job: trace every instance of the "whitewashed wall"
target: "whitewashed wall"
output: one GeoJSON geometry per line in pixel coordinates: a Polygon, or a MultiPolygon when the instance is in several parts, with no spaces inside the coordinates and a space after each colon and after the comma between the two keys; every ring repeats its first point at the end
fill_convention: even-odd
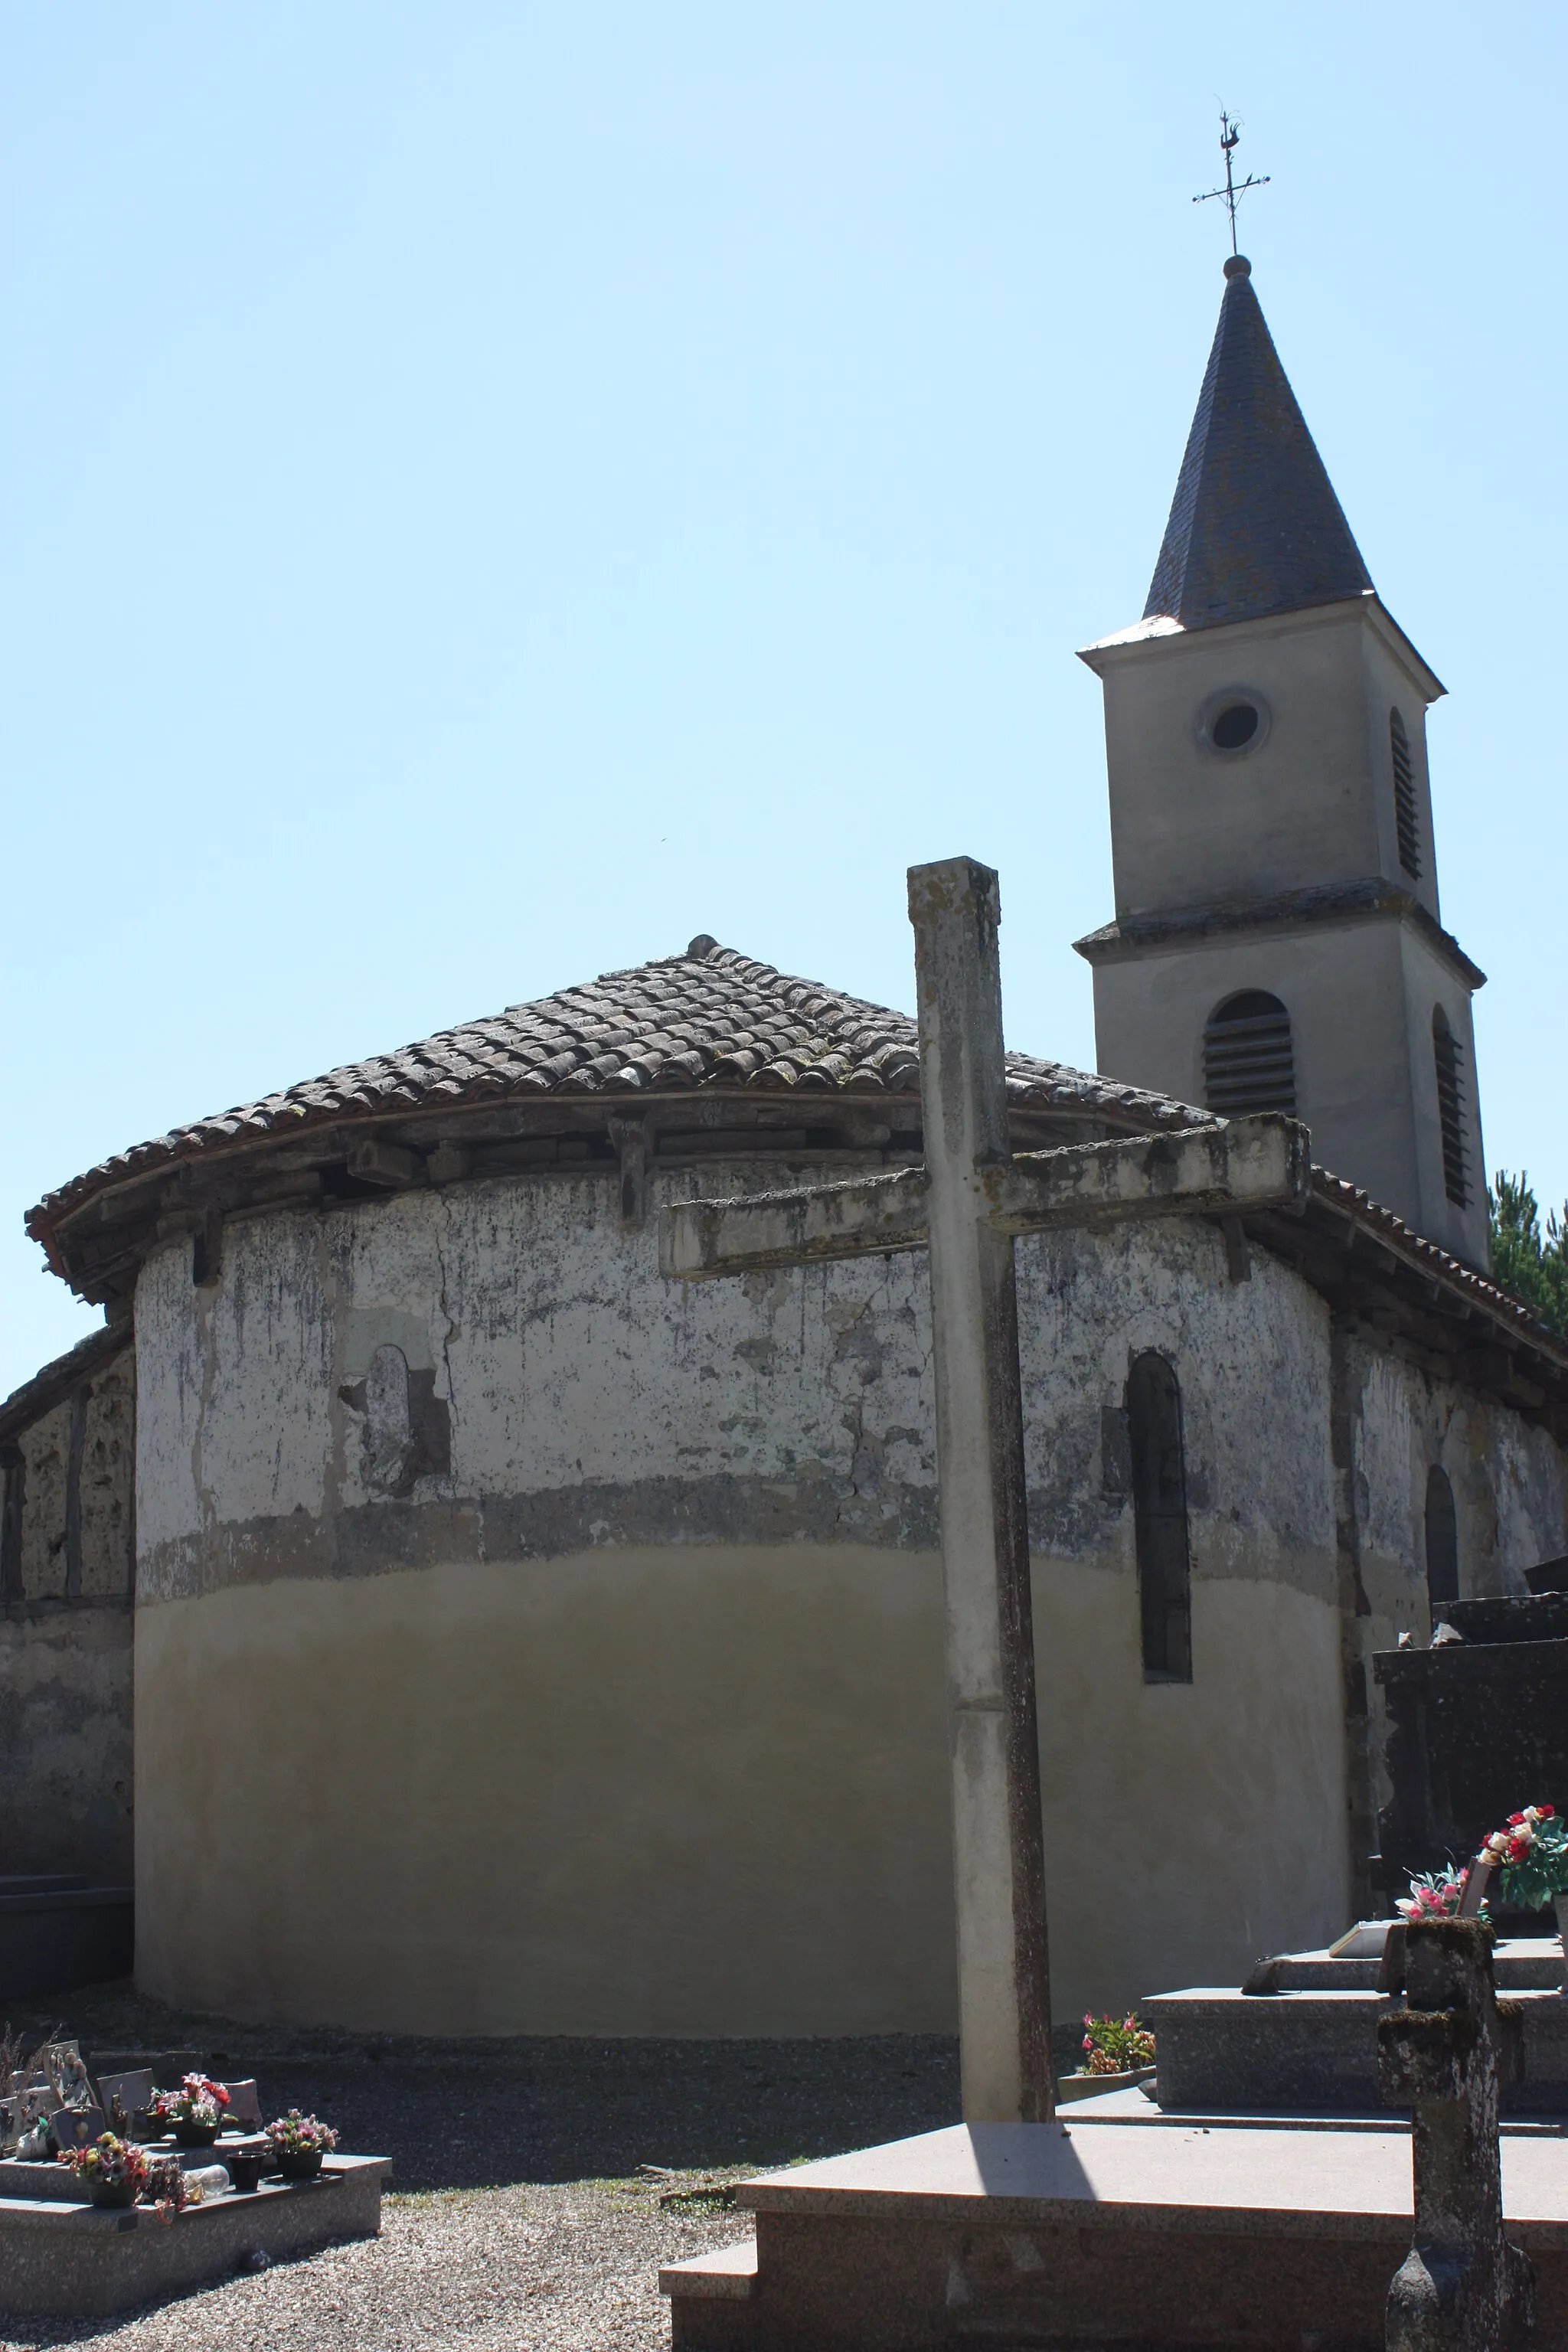
{"type": "MultiPolygon", "coordinates": [[[[138,1789],[141,1973],[150,1990],[234,2011],[454,2031],[837,2032],[946,2026],[952,2000],[932,1422],[924,1260],[920,1255],[679,1289],[658,1276],[656,1228],[623,1236],[606,1178],[489,1181],[229,1225],[219,1286],[195,1290],[184,1246],[153,1259],[138,1289],[139,1468],[138,1789]],[[394,1347],[425,1390],[425,1442],[449,1440],[449,1466],[389,1481],[384,1376],[394,1347]]],[[[1336,1932],[1350,1902],[1327,1310],[1314,1292],[1265,1256],[1238,1286],[1211,1228],[1178,1223],[1021,1244],[1020,1291],[1058,2012],[1068,2015],[1185,1979],[1234,1980],[1258,1952],[1336,1932]],[[1132,1517],[1114,1424],[1132,1355],[1162,1349],[1182,1379],[1194,1561],[1194,1683],[1146,1686],[1141,1674],[1132,1517]],[[1087,1814],[1110,1824],[1084,1850],[1087,1814]]],[[[796,1172],[741,1163],[658,1179],[667,1196],[754,1188],[796,1172]]]]}

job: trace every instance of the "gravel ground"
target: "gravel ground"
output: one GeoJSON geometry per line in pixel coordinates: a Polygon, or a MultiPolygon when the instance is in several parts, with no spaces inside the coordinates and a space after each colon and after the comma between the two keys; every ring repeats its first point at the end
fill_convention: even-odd
{"type": "Polygon", "coordinates": [[[107,2322],[0,2318],[0,2352],[92,2343],[116,2352],[303,2352],[319,2346],[363,2352],[668,2352],[668,2309],[656,2290],[659,2263],[751,2234],[749,2217],[707,2199],[691,2210],[659,2203],[665,2183],[637,2178],[639,2165],[670,2168],[686,2191],[755,2170],[939,2126],[958,2118],[957,2045],[943,2037],[884,2037],[827,2042],[433,2041],[251,2026],[176,2013],[117,1985],[64,1996],[47,2013],[31,2004],[11,2022],[35,2040],[60,2022],[94,2059],[179,2051],[220,2076],[256,2074],[265,2113],[299,2104],[340,2126],[346,2149],[392,2156],[395,2168],[381,2237],[225,2282],[165,2305],[107,2322]]]}
{"type": "Polygon", "coordinates": [[[658,2264],[750,2234],[749,2217],[726,2212],[662,2213],[653,2195],[633,2184],[584,2182],[519,2189],[461,2190],[393,2196],[384,2209],[383,2235],[216,2285],[119,2321],[0,2321],[0,2352],[43,2352],[43,2347],[96,2344],[111,2352],[668,2352],[668,2307],[657,2292],[658,2264]]]}

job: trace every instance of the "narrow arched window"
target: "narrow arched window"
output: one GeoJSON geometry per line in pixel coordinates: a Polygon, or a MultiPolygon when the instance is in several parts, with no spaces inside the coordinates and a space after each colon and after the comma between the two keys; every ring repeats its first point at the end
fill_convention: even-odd
{"type": "Polygon", "coordinates": [[[1451,1483],[1442,1468],[1434,1465],[1428,1471],[1425,1508],[1425,1556],[1431,1622],[1435,1627],[1445,1606],[1459,1598],[1457,1517],[1451,1483]]]}
{"type": "Polygon", "coordinates": [[[1203,1037],[1205,1097],[1207,1107],[1226,1115],[1279,1110],[1293,1116],[1297,1108],[1290,1020],[1286,1006],[1276,997],[1263,991],[1247,991],[1225,1000],[1210,1016],[1203,1037]]]}
{"type": "Polygon", "coordinates": [[[1395,708],[1390,713],[1390,736],[1394,784],[1397,846],[1401,866],[1411,878],[1418,879],[1421,874],[1420,845],[1414,771],[1409,739],[1400,712],[1395,708]]]}
{"type": "Polygon", "coordinates": [[[1441,1004],[1434,1010],[1432,1024],[1437,1097],[1446,1194],[1460,1209],[1469,1206],[1469,1194],[1463,1079],[1463,1050],[1454,1034],[1441,1004]]]}
{"type": "Polygon", "coordinates": [[[1174,1370],[1163,1356],[1150,1351],[1135,1359],[1129,1371],[1126,1400],[1134,1508],[1144,1679],[1191,1682],[1190,1564],[1180,1391],[1174,1370]]]}
{"type": "Polygon", "coordinates": [[[363,1475],[367,1490],[380,1496],[406,1495],[413,1482],[410,1474],[413,1453],[408,1364],[400,1348],[385,1343],[374,1351],[364,1384],[363,1475]]]}

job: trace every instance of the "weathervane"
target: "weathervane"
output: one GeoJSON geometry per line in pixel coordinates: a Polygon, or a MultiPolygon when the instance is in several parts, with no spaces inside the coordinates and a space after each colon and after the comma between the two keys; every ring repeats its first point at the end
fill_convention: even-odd
{"type": "Polygon", "coordinates": [[[1233,256],[1237,252],[1236,220],[1237,205],[1243,195],[1250,189],[1268,184],[1270,175],[1248,176],[1244,182],[1236,184],[1233,174],[1233,155],[1239,140],[1240,123],[1233,123],[1226,111],[1221,110],[1222,134],[1220,143],[1225,161],[1226,185],[1194,197],[1194,204],[1217,198],[1225,201],[1229,215],[1233,256]]]}

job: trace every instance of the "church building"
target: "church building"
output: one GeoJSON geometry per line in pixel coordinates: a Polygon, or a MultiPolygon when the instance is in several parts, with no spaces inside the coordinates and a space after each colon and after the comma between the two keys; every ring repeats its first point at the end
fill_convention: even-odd
{"type": "MultiPolygon", "coordinates": [[[[106,1328],[0,1408],[0,1869],[134,1870],[142,1988],[197,2011],[426,2033],[826,2034],[952,2030],[956,1987],[926,1259],[891,1255],[685,1287],[659,1273],[658,1221],[666,1205],[919,1163],[923,1145],[914,1023],[701,937],[677,952],[295,1087],[124,1152],[50,1193],[27,1221],[57,1274],[106,1310],[106,1328]]],[[[1094,969],[1098,1076],[1014,1051],[1008,1098],[1016,1150],[1175,1130],[1254,1108],[1289,1110],[1310,1127],[1316,1169],[1303,1209],[1032,1236],[1016,1246],[1053,1986],[1060,2019],[1186,1982],[1235,1983],[1259,1952],[1322,1942],[1375,1904],[1381,1737],[1368,1662],[1465,1593],[1522,1591],[1525,1569],[1567,1550],[1568,1348],[1491,1284],[1470,996],[1483,978],[1440,922],[1424,720],[1441,685],[1379,600],[1276,354],[1245,261],[1236,257],[1143,620],[1083,650],[1104,686],[1114,864],[1114,918],[1078,945],[1094,969]]]]}

